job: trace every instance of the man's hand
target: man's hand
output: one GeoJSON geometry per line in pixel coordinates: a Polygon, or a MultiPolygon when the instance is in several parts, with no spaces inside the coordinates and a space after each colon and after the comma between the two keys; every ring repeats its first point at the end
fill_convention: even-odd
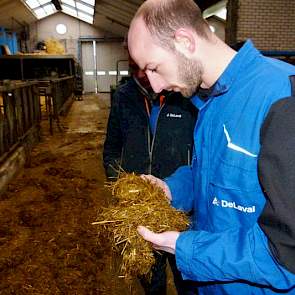
{"type": "Polygon", "coordinates": [[[180,234],[179,232],[173,231],[169,231],[161,233],[155,233],[143,226],[139,226],[137,229],[139,234],[146,240],[152,243],[153,244],[153,248],[171,253],[171,254],[175,254],[176,242],[180,234]]]}
{"type": "Polygon", "coordinates": [[[167,198],[168,198],[171,202],[172,198],[171,192],[167,184],[162,180],[152,175],[146,175],[142,174],[141,177],[144,179],[149,181],[153,184],[157,186],[163,190],[167,198]]]}

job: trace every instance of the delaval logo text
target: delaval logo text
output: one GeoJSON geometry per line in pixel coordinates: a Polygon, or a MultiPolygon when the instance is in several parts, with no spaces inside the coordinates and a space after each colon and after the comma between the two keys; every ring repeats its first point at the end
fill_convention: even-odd
{"type": "Polygon", "coordinates": [[[167,113],[166,117],[175,118],[182,118],[182,115],[181,114],[167,113]]]}
{"type": "Polygon", "coordinates": [[[255,213],[255,206],[246,207],[239,205],[234,202],[230,202],[225,200],[219,200],[215,197],[212,202],[212,204],[216,206],[220,206],[224,208],[231,208],[242,212],[249,213],[255,213]]]}

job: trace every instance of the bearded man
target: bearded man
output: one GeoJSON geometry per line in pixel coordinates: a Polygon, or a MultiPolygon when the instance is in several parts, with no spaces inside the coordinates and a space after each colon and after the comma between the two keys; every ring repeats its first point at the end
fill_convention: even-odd
{"type": "Polygon", "coordinates": [[[180,92],[191,100],[199,111],[194,136],[194,152],[191,166],[181,167],[174,174],[163,181],[151,175],[145,176],[163,189],[174,207],[192,213],[192,225],[189,231],[156,234],[143,227],[139,227],[138,232],[156,248],[175,254],[177,266],[184,279],[201,283],[199,294],[295,294],[295,223],[292,216],[295,211],[295,97],[291,97],[291,86],[290,79],[294,81],[295,67],[286,63],[262,56],[249,39],[237,53],[211,31],[200,10],[193,0],[147,0],[139,9],[131,23],[128,36],[129,51],[133,59],[146,74],[154,91],[158,93],[165,89],[180,92]]]}

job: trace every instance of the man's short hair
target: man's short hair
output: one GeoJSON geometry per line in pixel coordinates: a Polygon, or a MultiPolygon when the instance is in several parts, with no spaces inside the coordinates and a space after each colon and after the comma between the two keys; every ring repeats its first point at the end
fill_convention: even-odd
{"type": "Polygon", "coordinates": [[[156,1],[146,1],[138,10],[135,18],[142,17],[146,25],[152,36],[156,36],[159,42],[163,47],[167,47],[174,50],[173,40],[176,29],[185,28],[191,28],[202,38],[208,39],[208,33],[210,30],[208,24],[203,17],[200,8],[195,4],[193,0],[158,0],[156,1]]]}

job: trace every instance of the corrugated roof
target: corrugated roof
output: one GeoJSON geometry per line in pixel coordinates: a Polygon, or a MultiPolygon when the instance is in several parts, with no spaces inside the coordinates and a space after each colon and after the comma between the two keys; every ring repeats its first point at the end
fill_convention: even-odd
{"type": "Polygon", "coordinates": [[[6,28],[13,30],[17,30],[22,27],[27,25],[35,21],[36,17],[29,11],[21,1],[17,0],[18,1],[4,0],[0,0],[0,26],[6,28]]]}
{"type": "MultiPolygon", "coordinates": [[[[12,0],[0,0],[0,25],[9,29],[15,30],[19,27],[26,25],[57,12],[55,5],[53,3],[58,3],[61,9],[61,12],[68,14],[91,24],[105,31],[108,31],[119,36],[123,36],[127,33],[130,22],[137,9],[145,0],[12,0]]],[[[211,5],[220,2],[217,0],[196,0],[203,9],[208,7],[206,3],[211,5]]]]}
{"type": "Polygon", "coordinates": [[[139,7],[145,0],[96,0],[95,10],[94,25],[102,29],[113,32],[113,33],[118,34],[122,36],[127,33],[129,25],[135,13],[139,7]]]}

